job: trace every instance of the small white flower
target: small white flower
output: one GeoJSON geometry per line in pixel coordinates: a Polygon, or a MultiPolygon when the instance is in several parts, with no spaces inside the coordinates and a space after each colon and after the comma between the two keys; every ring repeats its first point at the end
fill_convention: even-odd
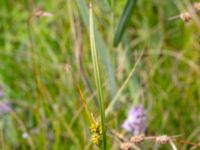
{"type": "Polygon", "coordinates": [[[22,135],[23,138],[26,139],[30,136],[29,135],[27,132],[24,132],[22,135]]]}

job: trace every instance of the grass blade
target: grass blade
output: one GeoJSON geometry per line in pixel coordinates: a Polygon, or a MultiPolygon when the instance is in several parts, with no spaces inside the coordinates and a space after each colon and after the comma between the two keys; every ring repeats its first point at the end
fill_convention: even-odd
{"type": "MultiPolygon", "coordinates": [[[[111,92],[112,96],[114,96],[116,92],[116,85],[114,72],[110,61],[110,57],[108,47],[107,49],[106,45],[99,32],[96,25],[94,23],[94,36],[96,43],[96,48],[99,54],[100,54],[100,58],[104,63],[108,72],[110,84],[111,92]]],[[[82,18],[86,28],[89,30],[89,15],[87,6],[85,0],[77,0],[77,4],[82,18]]]]}
{"type": "Polygon", "coordinates": [[[118,25],[115,35],[114,40],[114,45],[115,47],[118,46],[119,42],[120,42],[123,35],[125,29],[129,21],[133,11],[136,5],[137,0],[127,0],[127,2],[122,14],[119,22],[118,25]]]}
{"type": "Polygon", "coordinates": [[[125,81],[124,81],[122,85],[119,89],[109,105],[108,106],[106,110],[106,118],[108,115],[113,109],[114,104],[116,103],[119,97],[126,86],[129,82],[135,71],[137,66],[138,66],[139,63],[142,57],[143,53],[141,53],[135,64],[131,70],[128,76],[125,81]]]}
{"type": "Polygon", "coordinates": [[[91,114],[88,108],[85,97],[84,96],[82,91],[79,86],[77,87],[82,101],[86,112],[88,118],[89,118],[90,123],[91,125],[93,120],[91,114]]]}
{"type": "Polygon", "coordinates": [[[106,134],[105,117],[105,112],[103,96],[102,84],[101,82],[99,68],[98,60],[96,47],[94,34],[93,21],[93,16],[92,5],[90,2],[89,13],[89,21],[90,37],[91,50],[93,66],[94,71],[95,81],[97,89],[99,103],[100,107],[101,121],[102,132],[103,136],[102,139],[103,143],[102,148],[105,150],[106,150],[106,134]]]}
{"type": "Polygon", "coordinates": [[[104,7],[110,9],[111,5],[111,4],[110,0],[104,0],[102,1],[104,6],[104,7]]]}

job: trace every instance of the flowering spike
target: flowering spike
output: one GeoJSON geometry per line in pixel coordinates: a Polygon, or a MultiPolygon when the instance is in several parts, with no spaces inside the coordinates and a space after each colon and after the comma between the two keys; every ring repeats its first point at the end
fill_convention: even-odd
{"type": "Polygon", "coordinates": [[[146,129],[146,113],[142,105],[138,105],[140,106],[136,106],[132,108],[131,109],[129,113],[127,118],[122,125],[122,129],[123,127],[126,131],[130,132],[133,132],[134,135],[139,135],[144,133],[146,129]]]}

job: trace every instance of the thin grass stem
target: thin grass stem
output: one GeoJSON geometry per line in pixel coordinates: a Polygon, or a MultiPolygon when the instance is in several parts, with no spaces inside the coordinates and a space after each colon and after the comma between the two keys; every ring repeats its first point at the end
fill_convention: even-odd
{"type": "Polygon", "coordinates": [[[127,78],[123,83],[119,90],[118,90],[116,94],[109,105],[108,106],[106,110],[106,116],[110,113],[113,108],[114,105],[119,97],[121,93],[124,89],[128,83],[136,69],[136,68],[138,65],[140,61],[143,54],[143,52],[142,52],[136,62],[129,74],[127,78]]]}
{"type": "Polygon", "coordinates": [[[94,70],[94,74],[95,80],[98,96],[99,103],[100,107],[101,120],[102,134],[103,135],[102,138],[103,143],[102,144],[102,149],[106,150],[106,133],[105,116],[105,112],[103,96],[102,83],[100,77],[99,67],[97,53],[94,34],[93,16],[92,3],[90,3],[89,12],[89,26],[90,40],[91,50],[93,66],[94,70]]]}

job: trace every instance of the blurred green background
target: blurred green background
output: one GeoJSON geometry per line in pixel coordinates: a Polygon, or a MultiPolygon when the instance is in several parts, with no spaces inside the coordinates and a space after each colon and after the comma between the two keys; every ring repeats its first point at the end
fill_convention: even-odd
{"type": "MultiPolygon", "coordinates": [[[[77,86],[81,88],[88,103],[88,107],[95,117],[99,117],[99,109],[96,96],[90,49],[87,12],[88,0],[56,0],[52,1],[28,0],[1,0],[0,5],[0,84],[5,95],[0,102],[11,102],[12,113],[0,113],[0,146],[2,150],[17,149],[21,150],[32,149],[53,149],[57,150],[76,149],[97,149],[97,147],[91,144],[89,127],[89,123],[80,98],[77,86]],[[51,17],[37,17],[32,15],[39,10],[43,10],[54,15],[51,17]]],[[[156,0],[139,0],[119,45],[113,48],[113,41],[116,29],[125,5],[126,1],[112,0],[110,6],[107,0],[93,0],[97,39],[96,40],[100,58],[100,73],[103,83],[106,108],[128,76],[139,56],[143,51],[143,55],[132,77],[120,95],[107,118],[108,138],[108,149],[119,149],[120,145],[109,133],[111,129],[121,133],[123,132],[121,125],[132,105],[144,104],[148,116],[147,135],[182,135],[182,139],[198,142],[200,138],[200,60],[200,30],[199,18],[186,23],[179,19],[170,21],[167,19],[188,10],[189,1],[170,0],[166,1],[156,0]]],[[[146,149],[170,149],[170,146],[161,146],[146,142],[142,147],[146,149]]],[[[178,149],[190,149],[187,145],[176,143],[178,149]]],[[[123,135],[129,137],[128,133],[123,135]]]]}

